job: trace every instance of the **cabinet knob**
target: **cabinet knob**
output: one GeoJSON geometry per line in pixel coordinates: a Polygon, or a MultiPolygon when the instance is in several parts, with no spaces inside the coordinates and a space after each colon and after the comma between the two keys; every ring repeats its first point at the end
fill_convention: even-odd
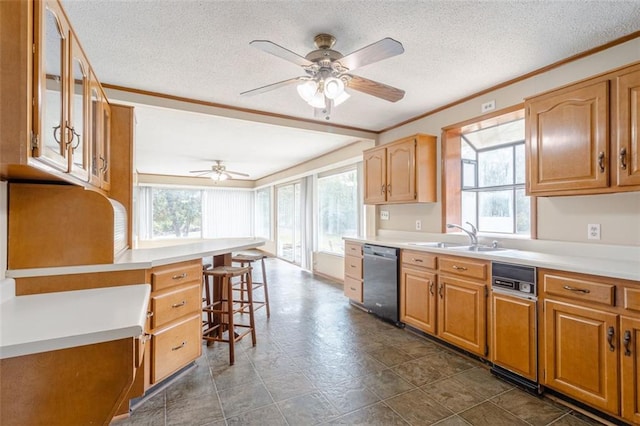
{"type": "Polygon", "coordinates": [[[146,317],[149,318],[153,317],[154,313],[153,311],[148,311],[146,317]]]}

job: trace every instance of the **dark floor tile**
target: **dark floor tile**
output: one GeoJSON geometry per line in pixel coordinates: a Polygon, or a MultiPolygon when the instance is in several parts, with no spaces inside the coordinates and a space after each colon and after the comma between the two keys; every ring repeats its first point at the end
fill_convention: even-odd
{"type": "Polygon", "coordinates": [[[519,425],[526,426],[527,423],[508,412],[490,402],[485,402],[461,413],[458,415],[474,426],[515,426],[519,425]]]}
{"type": "Polygon", "coordinates": [[[436,423],[435,422],[435,426],[469,426],[470,424],[462,418],[457,415],[454,415],[436,423]]]}
{"type": "Polygon", "coordinates": [[[407,426],[409,424],[390,408],[383,403],[379,403],[363,408],[343,416],[329,421],[323,424],[334,425],[350,425],[373,426],[407,426]]]}
{"type": "Polygon", "coordinates": [[[223,418],[222,410],[218,398],[214,393],[200,398],[187,399],[183,399],[172,401],[167,400],[166,417],[167,425],[190,425],[198,424],[200,425],[224,419],[223,418]]]}
{"type": "Polygon", "coordinates": [[[218,392],[225,418],[233,417],[251,410],[272,404],[273,400],[264,385],[260,383],[241,386],[231,388],[218,392]]]}
{"type": "Polygon", "coordinates": [[[374,350],[371,350],[368,354],[380,362],[389,367],[394,366],[409,361],[413,359],[413,357],[403,352],[392,346],[383,345],[383,346],[374,350]]]}
{"type": "Polygon", "coordinates": [[[339,415],[339,411],[319,392],[303,395],[276,403],[289,424],[298,426],[313,425],[329,420],[339,415]]]}
{"type": "Polygon", "coordinates": [[[450,416],[454,413],[434,400],[424,392],[419,389],[416,389],[384,401],[388,405],[412,425],[430,425],[450,416]]]}
{"type": "Polygon", "coordinates": [[[401,377],[416,386],[422,386],[446,377],[452,373],[446,371],[443,367],[429,361],[424,358],[421,358],[400,364],[392,368],[393,371],[401,377]]]}
{"type": "Polygon", "coordinates": [[[321,391],[331,404],[339,410],[342,414],[347,413],[377,402],[381,399],[358,381],[348,380],[333,386],[325,388],[321,391]]]}
{"type": "Polygon", "coordinates": [[[240,364],[221,369],[217,372],[212,372],[213,381],[218,392],[234,387],[245,385],[243,386],[261,383],[259,375],[253,366],[248,360],[240,364]]]}
{"type": "Polygon", "coordinates": [[[456,380],[469,387],[487,398],[492,397],[513,388],[510,384],[496,378],[486,369],[481,367],[470,369],[454,376],[456,380]]]}
{"type": "Polygon", "coordinates": [[[275,375],[270,375],[264,379],[264,383],[267,389],[270,393],[273,399],[277,402],[297,396],[313,392],[318,390],[308,378],[299,372],[290,372],[285,374],[275,375]]]}
{"type": "Polygon", "coordinates": [[[465,410],[486,400],[486,397],[474,391],[474,389],[463,384],[455,379],[455,376],[421,386],[421,389],[429,395],[435,400],[447,408],[456,413],[465,410]]]}
{"type": "Polygon", "coordinates": [[[513,389],[491,399],[492,402],[534,426],[544,426],[563,416],[568,410],[561,409],[557,406],[555,406],[541,398],[530,395],[519,389],[513,389]]]}
{"type": "Polygon", "coordinates": [[[365,376],[360,379],[363,384],[370,390],[383,399],[389,398],[413,389],[415,389],[415,386],[402,378],[390,369],[382,371],[365,376]]]}
{"type": "Polygon", "coordinates": [[[215,397],[215,389],[208,365],[205,366],[197,365],[192,369],[183,375],[180,379],[170,384],[165,390],[167,401],[173,401],[186,398],[191,398],[195,399],[213,394],[215,397]]]}
{"type": "Polygon", "coordinates": [[[599,421],[587,416],[580,413],[575,412],[571,412],[566,414],[556,421],[551,424],[553,426],[586,426],[601,425],[605,423],[599,421]]]}
{"type": "Polygon", "coordinates": [[[278,408],[275,404],[266,406],[232,417],[226,419],[228,426],[288,426],[287,422],[278,408]]]}

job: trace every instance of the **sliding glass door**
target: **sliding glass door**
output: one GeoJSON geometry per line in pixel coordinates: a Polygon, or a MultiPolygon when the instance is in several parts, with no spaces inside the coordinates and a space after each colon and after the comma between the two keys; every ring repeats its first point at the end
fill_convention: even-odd
{"type": "Polygon", "coordinates": [[[300,266],[302,257],[302,237],[301,194],[301,182],[295,182],[277,187],[276,195],[277,203],[277,256],[283,259],[294,263],[300,266]]]}

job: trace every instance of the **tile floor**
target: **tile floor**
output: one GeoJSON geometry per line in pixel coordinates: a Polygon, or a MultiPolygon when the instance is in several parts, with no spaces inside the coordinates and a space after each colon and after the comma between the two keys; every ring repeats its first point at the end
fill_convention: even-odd
{"type": "Polygon", "coordinates": [[[256,312],[258,344],[252,348],[248,337],[241,342],[234,366],[228,366],[228,347],[221,342],[209,347],[203,346],[203,353],[193,368],[139,405],[128,419],[114,421],[112,425],[287,425],[296,426],[320,424],[363,425],[532,425],[583,426],[598,423],[549,400],[536,398],[493,377],[483,365],[423,338],[385,323],[351,306],[343,295],[341,285],[313,275],[283,261],[269,258],[267,265],[270,287],[271,317],[267,322],[265,308],[256,312]]]}

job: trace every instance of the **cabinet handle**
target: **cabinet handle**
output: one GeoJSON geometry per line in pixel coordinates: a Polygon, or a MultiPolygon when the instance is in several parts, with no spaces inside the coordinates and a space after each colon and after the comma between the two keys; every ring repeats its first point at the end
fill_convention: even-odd
{"type": "Polygon", "coordinates": [[[383,184],[381,186],[381,195],[384,195],[386,191],[386,186],[387,185],[383,184]]]}
{"type": "Polygon", "coordinates": [[[412,258],[413,263],[414,262],[421,263],[424,261],[421,259],[412,258]]]}
{"type": "Polygon", "coordinates": [[[187,277],[187,273],[183,273],[181,274],[172,276],[172,278],[173,280],[177,280],[182,279],[187,277]]]}
{"type": "Polygon", "coordinates": [[[460,266],[454,265],[451,267],[455,270],[466,271],[467,269],[468,268],[460,266]]]}
{"type": "Polygon", "coordinates": [[[154,313],[153,311],[148,311],[146,317],[149,318],[153,317],[154,313]]]}
{"type": "Polygon", "coordinates": [[[77,149],[80,144],[81,140],[80,139],[80,135],[76,132],[75,127],[67,127],[71,134],[71,137],[67,145],[71,145],[75,137],[76,143],[71,147],[73,151],[74,150],[77,149]]]}
{"type": "Polygon", "coordinates": [[[608,329],[607,334],[607,339],[609,346],[609,350],[613,352],[615,350],[615,346],[613,344],[613,340],[615,333],[614,327],[612,326],[611,325],[608,329]]]}
{"type": "Polygon", "coordinates": [[[431,295],[435,295],[434,288],[434,282],[430,280],[428,280],[429,284],[429,291],[431,295]]]}
{"type": "Polygon", "coordinates": [[[626,170],[627,167],[626,162],[626,156],[627,152],[625,147],[622,147],[619,154],[619,160],[621,169],[626,170]]]}
{"type": "Polygon", "coordinates": [[[53,128],[53,137],[55,141],[56,141],[59,146],[61,143],[59,136],[59,133],[57,137],[56,132],[59,132],[61,126],[59,125],[54,127],[53,128]]]}
{"type": "Polygon", "coordinates": [[[356,291],[356,288],[352,287],[349,288],[353,291],[356,291]]]}
{"type": "Polygon", "coordinates": [[[631,340],[631,332],[627,329],[624,333],[624,335],[623,342],[625,350],[624,355],[627,356],[631,356],[630,344],[631,340]]]}
{"type": "Polygon", "coordinates": [[[570,291],[586,294],[590,294],[590,290],[588,289],[584,289],[572,287],[568,285],[564,285],[563,288],[570,291]]]}
{"type": "Polygon", "coordinates": [[[441,283],[440,282],[439,288],[439,292],[440,298],[443,298],[443,289],[444,285],[441,283]]]}
{"type": "Polygon", "coordinates": [[[175,351],[181,349],[186,345],[186,341],[184,341],[179,345],[174,347],[170,350],[175,351]]]}
{"type": "Polygon", "coordinates": [[[388,184],[387,187],[387,191],[390,196],[391,194],[391,184],[388,184]]]}
{"type": "Polygon", "coordinates": [[[600,152],[598,155],[598,165],[601,173],[605,171],[604,160],[605,156],[604,152],[600,152]]]}
{"type": "Polygon", "coordinates": [[[184,299],[181,303],[173,304],[172,303],[172,308],[176,308],[184,306],[186,303],[186,302],[184,299]]]}

